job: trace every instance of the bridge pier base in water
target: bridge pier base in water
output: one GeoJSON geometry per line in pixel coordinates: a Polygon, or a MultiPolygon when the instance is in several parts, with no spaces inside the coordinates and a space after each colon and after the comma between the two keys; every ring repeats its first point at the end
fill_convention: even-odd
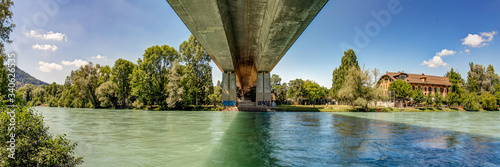
{"type": "Polygon", "coordinates": [[[270,73],[268,72],[262,71],[257,73],[256,93],[256,102],[257,106],[271,106],[271,102],[272,100],[271,96],[271,92],[270,73]]]}
{"type": "Polygon", "coordinates": [[[236,74],[233,72],[225,72],[224,71],[221,85],[222,89],[222,101],[224,106],[236,106],[237,95],[236,94],[237,89],[236,86],[236,74]]]}

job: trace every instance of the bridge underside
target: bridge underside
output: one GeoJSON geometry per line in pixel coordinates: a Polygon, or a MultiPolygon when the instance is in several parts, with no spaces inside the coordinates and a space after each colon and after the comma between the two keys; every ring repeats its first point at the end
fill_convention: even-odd
{"type": "MultiPolygon", "coordinates": [[[[188,28],[203,46],[217,66],[224,74],[223,78],[227,78],[227,89],[233,89],[230,84],[232,81],[230,75],[235,73],[235,86],[239,88],[244,92],[249,91],[251,87],[257,87],[257,92],[261,91],[263,93],[268,92],[265,90],[269,85],[269,81],[266,81],[266,76],[276,65],[325,4],[329,0],[166,0],[188,28]],[[258,83],[260,82],[258,78],[262,78],[263,85],[260,90],[258,83]],[[262,72],[262,77],[257,76],[262,72]]],[[[270,89],[268,97],[263,99],[270,99],[270,89]]],[[[227,97],[232,99],[233,95],[228,95],[227,97]]],[[[233,94],[231,90],[227,92],[233,94]]]]}

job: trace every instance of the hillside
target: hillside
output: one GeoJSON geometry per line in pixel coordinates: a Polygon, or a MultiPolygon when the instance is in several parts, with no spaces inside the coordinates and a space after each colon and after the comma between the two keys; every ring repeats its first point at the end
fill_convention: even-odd
{"type": "Polygon", "coordinates": [[[48,85],[48,83],[42,81],[35,78],[29,74],[20,69],[16,66],[15,76],[16,82],[16,87],[19,88],[25,85],[25,84],[42,85],[48,85]]]}

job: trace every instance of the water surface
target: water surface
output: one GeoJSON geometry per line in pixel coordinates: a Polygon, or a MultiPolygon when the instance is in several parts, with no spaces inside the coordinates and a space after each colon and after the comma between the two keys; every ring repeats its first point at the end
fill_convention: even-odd
{"type": "Polygon", "coordinates": [[[50,125],[50,132],[57,134],[65,133],[73,141],[79,142],[75,154],[85,157],[83,166],[381,166],[500,166],[500,140],[498,136],[500,121],[499,112],[457,113],[318,113],[283,112],[267,113],[233,112],[219,112],[203,111],[199,112],[81,109],[55,108],[36,108],[44,115],[46,124],[50,125]]]}

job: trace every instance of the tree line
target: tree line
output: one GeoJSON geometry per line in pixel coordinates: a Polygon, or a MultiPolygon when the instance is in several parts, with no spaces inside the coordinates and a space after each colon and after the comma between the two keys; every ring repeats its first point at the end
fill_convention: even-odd
{"type": "Polygon", "coordinates": [[[35,106],[45,104],[52,107],[99,108],[136,108],[141,109],[155,108],[163,110],[168,109],[181,109],[202,104],[220,103],[221,90],[220,86],[212,86],[212,70],[209,64],[211,59],[199,42],[191,35],[188,40],[181,43],[178,51],[169,45],[155,46],[148,47],[140,58],[134,63],[124,59],[117,59],[112,67],[89,63],[74,71],[66,78],[63,85],[55,84],[37,86],[28,84],[16,91],[19,101],[35,106]]]}

